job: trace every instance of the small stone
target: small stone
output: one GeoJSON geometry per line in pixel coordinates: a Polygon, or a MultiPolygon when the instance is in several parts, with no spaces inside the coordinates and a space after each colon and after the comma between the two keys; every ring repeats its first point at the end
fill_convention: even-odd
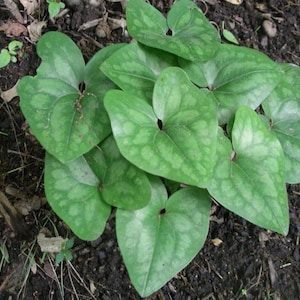
{"type": "Polygon", "coordinates": [[[218,238],[214,238],[213,240],[212,238],[212,243],[215,244],[213,245],[217,247],[221,245],[223,242],[222,240],[218,238]]]}
{"type": "Polygon", "coordinates": [[[243,1],[244,0],[225,0],[225,1],[235,5],[241,5],[243,1]]]}
{"type": "MultiPolygon", "coordinates": [[[[268,46],[269,40],[267,36],[265,35],[263,36],[262,37],[260,43],[261,45],[264,49],[268,46]]],[[[257,49],[258,51],[258,48],[257,49]]]]}
{"type": "Polygon", "coordinates": [[[277,34],[277,30],[276,26],[272,21],[268,20],[264,20],[262,26],[265,32],[268,36],[268,37],[272,38],[276,36],[277,34]]]}

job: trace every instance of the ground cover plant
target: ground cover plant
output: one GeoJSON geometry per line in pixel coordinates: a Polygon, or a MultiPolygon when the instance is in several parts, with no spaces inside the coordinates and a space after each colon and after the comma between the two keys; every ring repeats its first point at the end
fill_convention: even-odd
{"type": "Polygon", "coordinates": [[[11,41],[8,46],[7,49],[2,49],[0,53],[0,68],[2,68],[6,66],[11,62],[12,62],[16,63],[17,61],[16,54],[17,56],[17,52],[21,47],[22,49],[22,43],[18,41],[11,41]]]}
{"type": "Polygon", "coordinates": [[[112,207],[117,207],[116,220],[118,242],[131,279],[139,294],[145,297],[158,289],[188,263],[202,247],[208,231],[211,196],[228,209],[262,227],[284,234],[288,232],[288,209],[285,182],[294,183],[299,182],[299,83],[299,68],[293,65],[277,64],[261,53],[254,50],[220,43],[218,33],[192,1],[182,0],[176,2],[166,18],[148,4],[138,0],[129,0],[126,12],[128,31],[137,42],[111,46],[99,51],[86,65],[79,50],[71,40],[62,34],[53,32],[44,35],[37,46],[42,62],[35,77],[24,77],[18,87],[23,112],[33,132],[47,151],[45,163],[45,187],[48,200],[54,210],[81,239],[91,240],[97,238],[102,232],[112,207]],[[254,111],[261,104],[261,114],[254,111]]]}

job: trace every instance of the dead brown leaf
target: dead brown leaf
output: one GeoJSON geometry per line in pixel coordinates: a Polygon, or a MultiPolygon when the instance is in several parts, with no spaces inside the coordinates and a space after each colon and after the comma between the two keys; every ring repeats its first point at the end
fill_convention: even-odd
{"type": "Polygon", "coordinates": [[[27,215],[33,210],[38,210],[43,205],[47,202],[46,198],[44,197],[33,196],[33,197],[27,199],[23,199],[15,203],[14,206],[21,215],[27,215]]]}
{"type": "Polygon", "coordinates": [[[28,234],[28,229],[24,222],[22,217],[17,211],[7,198],[4,193],[0,192],[0,213],[2,214],[10,228],[18,234],[20,235],[24,235],[28,234]]]}
{"type": "Polygon", "coordinates": [[[8,20],[7,22],[1,25],[0,26],[0,31],[4,31],[7,36],[19,37],[19,36],[23,34],[23,35],[27,35],[27,30],[25,26],[19,23],[8,20]]]}
{"type": "Polygon", "coordinates": [[[47,201],[45,197],[34,196],[29,198],[26,196],[24,192],[17,188],[12,185],[8,185],[5,189],[6,194],[10,195],[20,200],[16,201],[15,200],[14,206],[18,213],[22,215],[28,215],[32,210],[36,210],[41,209],[39,208],[47,202],[47,201]]]}
{"type": "Polygon", "coordinates": [[[19,82],[19,79],[16,84],[10,89],[5,91],[1,91],[0,93],[0,97],[6,102],[10,102],[14,97],[18,96],[17,93],[17,86],[19,82]]]}
{"type": "Polygon", "coordinates": [[[31,42],[35,43],[36,42],[40,39],[42,31],[43,28],[47,26],[47,22],[45,21],[40,21],[36,20],[30,24],[27,29],[28,29],[28,31],[31,42]]]}
{"type": "Polygon", "coordinates": [[[22,4],[26,11],[29,15],[33,15],[35,11],[39,6],[38,1],[36,0],[20,0],[21,4],[22,4]]]}
{"type": "Polygon", "coordinates": [[[67,241],[64,239],[60,236],[56,237],[46,237],[44,231],[43,233],[43,229],[42,228],[37,237],[37,241],[40,247],[42,252],[58,253],[59,252],[62,250],[62,244],[67,241]]]}

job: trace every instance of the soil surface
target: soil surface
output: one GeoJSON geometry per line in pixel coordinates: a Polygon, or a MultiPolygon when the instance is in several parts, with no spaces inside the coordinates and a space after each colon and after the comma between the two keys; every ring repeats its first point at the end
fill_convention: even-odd
{"type": "MultiPolygon", "coordinates": [[[[9,101],[0,97],[0,279],[0,299],[140,299],[130,282],[117,245],[114,227],[114,215],[111,216],[104,233],[97,241],[85,242],[75,238],[75,243],[72,249],[73,259],[56,266],[51,255],[42,253],[37,241],[37,235],[43,227],[50,236],[75,237],[66,225],[52,212],[45,199],[43,188],[43,165],[44,151],[32,135],[20,111],[18,96],[9,101]]],[[[299,299],[300,291],[300,185],[288,185],[290,212],[290,231],[286,237],[262,229],[249,223],[218,205],[214,205],[208,238],[203,248],[189,265],[159,291],[147,299],[200,299],[204,300],[223,299],[299,299]]],[[[34,19],[47,22],[42,31],[56,30],[66,33],[77,43],[87,60],[103,46],[124,41],[131,41],[123,27],[111,30],[110,25],[105,29],[95,26],[82,30],[83,24],[101,18],[124,19],[124,2],[109,1],[77,1],[80,5],[73,5],[70,0],[66,2],[66,11],[54,21],[48,18],[47,7],[42,1],[37,14],[27,14],[22,5],[17,4],[24,23],[19,31],[3,29],[5,24],[18,21],[9,8],[0,0],[0,49],[6,47],[11,40],[23,41],[23,49],[18,53],[18,63],[10,63],[7,67],[0,69],[0,92],[11,89],[22,76],[33,75],[40,61],[36,53],[36,48],[27,31],[34,19]]],[[[261,50],[277,62],[288,62],[300,65],[300,0],[246,1],[239,5],[217,0],[203,1],[197,0],[197,3],[215,25],[221,29],[223,25],[235,35],[241,45],[261,50]],[[265,19],[272,22],[271,32],[264,28],[265,19]]],[[[151,3],[163,12],[167,12],[172,4],[172,0],[155,0],[151,3]]]]}

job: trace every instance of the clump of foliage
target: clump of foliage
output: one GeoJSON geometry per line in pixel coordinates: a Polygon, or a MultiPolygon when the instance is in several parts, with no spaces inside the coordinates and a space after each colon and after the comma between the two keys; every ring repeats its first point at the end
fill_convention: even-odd
{"type": "Polygon", "coordinates": [[[129,0],[126,9],[128,31],[135,40],[130,44],[113,45],[100,50],[86,65],[79,49],[66,35],[56,32],[49,32],[40,39],[37,50],[42,62],[35,77],[24,77],[18,87],[21,108],[34,134],[46,150],[45,167],[45,189],[48,201],[53,209],[81,239],[92,240],[101,235],[112,208],[116,207],[116,228],[118,243],[132,282],[141,296],[147,296],[157,290],[191,261],[204,244],[208,232],[211,202],[212,197],[229,210],[262,227],[283,234],[288,234],[289,222],[286,183],[300,182],[300,68],[294,65],[277,63],[258,51],[234,45],[222,44],[218,33],[195,4],[189,0],[180,0],[175,3],[166,17],[154,8],[141,0],[129,0]]]}
{"type": "Polygon", "coordinates": [[[2,49],[0,53],[0,68],[7,66],[10,62],[16,63],[17,62],[17,58],[16,58],[18,50],[22,48],[23,44],[24,43],[14,40],[9,43],[7,49],[2,49]]]}

